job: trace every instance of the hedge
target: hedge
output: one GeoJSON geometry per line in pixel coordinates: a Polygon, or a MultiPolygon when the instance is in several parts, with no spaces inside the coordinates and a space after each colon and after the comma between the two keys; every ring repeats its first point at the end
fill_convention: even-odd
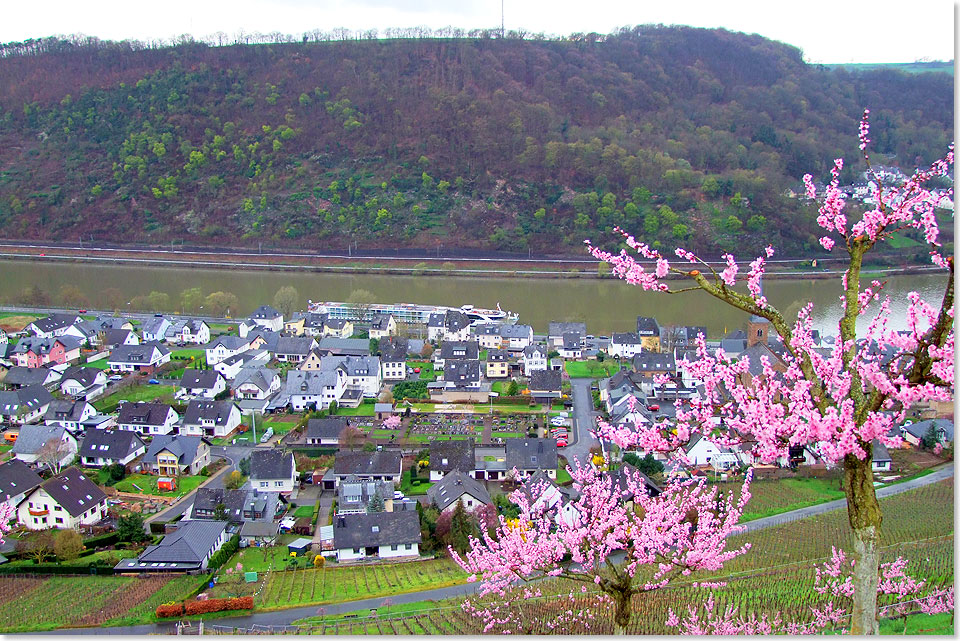
{"type": "Polygon", "coordinates": [[[234,534],[228,542],[223,545],[222,548],[212,555],[207,567],[211,570],[215,570],[222,566],[227,561],[239,550],[239,546],[240,538],[239,534],[234,534]]]}
{"type": "Polygon", "coordinates": [[[242,597],[200,600],[194,601],[159,605],[155,612],[157,618],[176,617],[186,615],[192,615],[231,610],[251,610],[254,606],[253,596],[242,597]]]}
{"type": "Polygon", "coordinates": [[[75,575],[98,574],[114,574],[114,566],[108,566],[94,561],[87,565],[77,565],[71,566],[51,564],[15,565],[17,566],[5,565],[0,566],[0,574],[52,574],[75,575]]]}
{"type": "Polygon", "coordinates": [[[110,545],[118,542],[119,536],[117,532],[111,532],[86,539],[83,540],[84,547],[91,548],[110,545]]]}

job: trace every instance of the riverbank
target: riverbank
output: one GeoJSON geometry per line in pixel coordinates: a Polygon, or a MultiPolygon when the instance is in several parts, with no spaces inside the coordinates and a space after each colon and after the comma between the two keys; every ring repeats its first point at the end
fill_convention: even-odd
{"type": "MultiPolygon", "coordinates": [[[[3,240],[0,244],[0,259],[87,264],[122,264],[147,267],[152,266],[191,268],[241,268],[249,270],[413,276],[478,276],[562,279],[612,279],[608,268],[587,256],[506,257],[478,252],[468,255],[402,255],[398,249],[395,255],[345,255],[334,253],[312,253],[297,251],[256,251],[231,248],[140,248],[73,245],[65,243],[17,243],[3,240]]],[[[812,267],[806,259],[776,259],[768,262],[767,279],[811,280],[837,277],[843,270],[841,259],[819,258],[819,267],[812,267]]],[[[918,275],[938,271],[932,265],[866,266],[864,271],[869,274],[898,275],[918,275]]],[[[725,266],[722,261],[711,262],[718,270],[725,266]]],[[[741,266],[746,269],[749,263],[746,259],[741,266]]]]}

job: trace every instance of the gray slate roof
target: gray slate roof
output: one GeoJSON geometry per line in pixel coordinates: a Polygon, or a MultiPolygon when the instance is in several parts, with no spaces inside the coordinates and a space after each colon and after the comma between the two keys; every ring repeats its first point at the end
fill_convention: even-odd
{"type": "Polygon", "coordinates": [[[645,336],[660,336],[660,326],[656,319],[652,317],[638,316],[637,319],[637,334],[642,337],[645,336]]]}
{"type": "Polygon", "coordinates": [[[59,377],[55,372],[45,367],[33,368],[15,366],[8,370],[2,381],[3,384],[13,387],[20,387],[32,385],[43,385],[52,372],[54,380],[59,377]]]}
{"type": "Polygon", "coordinates": [[[339,515],[334,518],[334,546],[338,549],[350,549],[360,547],[410,544],[419,543],[421,539],[419,518],[416,511],[396,511],[394,512],[381,512],[369,514],[353,514],[339,515]]]}
{"type": "Polygon", "coordinates": [[[73,366],[65,370],[60,380],[61,384],[70,380],[75,380],[84,387],[87,388],[95,384],[98,374],[102,372],[100,369],[91,367],[73,366]]]}
{"type": "Polygon", "coordinates": [[[15,415],[19,408],[26,408],[33,411],[52,401],[54,396],[42,385],[30,385],[14,391],[8,391],[0,392],[0,415],[15,415]]]}
{"type": "Polygon", "coordinates": [[[50,402],[44,415],[44,421],[61,421],[76,422],[80,421],[83,411],[88,403],[85,401],[54,400],[50,402]]]}
{"type": "Polygon", "coordinates": [[[345,417],[329,417],[331,418],[309,419],[305,431],[305,437],[319,439],[337,439],[341,433],[348,425],[348,419],[345,417]]]}
{"type": "Polygon", "coordinates": [[[32,455],[37,453],[46,443],[52,439],[62,440],[65,428],[59,425],[48,425],[30,424],[21,426],[17,439],[10,451],[14,454],[32,455]]]}
{"type": "Polygon", "coordinates": [[[53,313],[46,317],[35,321],[31,324],[40,331],[47,333],[63,328],[68,327],[76,322],[82,320],[78,315],[58,313],[53,313]]]}
{"type": "Polygon", "coordinates": [[[479,382],[481,379],[481,368],[479,360],[449,360],[445,362],[443,373],[443,381],[447,382],[451,382],[458,386],[467,385],[479,382]]]}
{"type": "Polygon", "coordinates": [[[170,321],[163,317],[151,317],[144,320],[141,325],[141,334],[148,334],[164,336],[166,332],[165,326],[169,325],[170,321]],[[163,330],[162,335],[161,330],[163,330]]]}
{"type": "Polygon", "coordinates": [[[218,379],[222,378],[219,372],[215,370],[201,370],[188,368],[184,370],[180,383],[180,388],[193,389],[213,389],[216,385],[218,379]]]}
{"type": "Polygon", "coordinates": [[[156,435],[151,442],[143,458],[144,463],[155,463],[157,455],[160,451],[166,449],[177,458],[180,465],[191,465],[196,458],[201,442],[206,442],[209,447],[210,442],[203,437],[190,435],[156,435]]]}
{"type": "Polygon", "coordinates": [[[505,454],[507,471],[515,467],[521,470],[530,470],[541,468],[545,470],[556,469],[558,464],[557,447],[556,441],[552,439],[528,438],[511,438],[506,440],[505,447],[505,454]]]}
{"type": "Polygon", "coordinates": [[[272,320],[282,316],[280,312],[271,306],[267,305],[262,305],[255,310],[250,316],[251,319],[260,320],[272,320]]]}
{"type": "Polygon", "coordinates": [[[469,494],[485,505],[492,503],[489,493],[481,483],[469,475],[456,470],[446,475],[427,490],[428,499],[441,510],[443,510],[459,499],[465,493],[469,494]]]}
{"type": "Polygon", "coordinates": [[[530,373],[528,386],[531,392],[539,391],[556,392],[561,392],[561,386],[562,372],[555,370],[537,370],[530,373]]]}
{"type": "Polygon", "coordinates": [[[278,338],[274,352],[278,354],[291,355],[299,355],[305,357],[310,353],[311,349],[317,345],[316,339],[309,337],[286,337],[282,336],[278,338]]]}
{"type": "Polygon", "coordinates": [[[293,475],[294,467],[294,458],[293,453],[285,453],[279,449],[255,449],[250,456],[250,480],[279,479],[289,479],[293,475]]]}
{"type": "Polygon", "coordinates": [[[479,360],[479,344],[475,341],[446,341],[441,345],[440,354],[440,358],[444,360],[479,360]]]}
{"type": "Polygon", "coordinates": [[[230,351],[235,351],[249,344],[250,340],[231,335],[220,335],[205,346],[203,348],[212,350],[221,344],[230,351]]]}
{"type": "Polygon", "coordinates": [[[340,451],[335,455],[334,471],[335,475],[344,475],[355,474],[361,476],[370,476],[374,475],[381,476],[398,474],[401,469],[402,456],[400,451],[395,449],[385,449],[377,452],[347,451],[340,451]]]}
{"type": "Polygon", "coordinates": [[[12,459],[0,465],[0,501],[7,501],[10,497],[31,491],[42,483],[42,478],[20,459],[12,459]]]}
{"type": "Polygon", "coordinates": [[[382,362],[403,362],[406,360],[408,348],[408,341],[404,338],[390,337],[381,340],[379,344],[380,358],[382,362]]]}
{"type": "Polygon", "coordinates": [[[48,494],[73,517],[77,517],[105,499],[107,495],[77,467],[70,467],[59,475],[52,477],[40,485],[48,494]]]}
{"type": "Polygon", "coordinates": [[[561,336],[567,333],[577,333],[583,336],[587,335],[586,324],[581,322],[549,322],[548,335],[551,336],[561,336]]]}
{"type": "Polygon", "coordinates": [[[103,458],[119,460],[128,456],[135,451],[146,446],[136,433],[127,430],[95,429],[87,432],[79,449],[79,455],[84,457],[103,458]]]}
{"type": "Polygon", "coordinates": [[[380,369],[380,359],[376,356],[327,356],[321,358],[321,371],[331,371],[341,367],[348,376],[354,377],[363,376],[378,376],[380,369]]]}
{"type": "Polygon", "coordinates": [[[318,344],[318,348],[322,351],[337,355],[369,355],[369,339],[339,338],[328,336],[322,337],[318,344]]]}
{"type": "Polygon", "coordinates": [[[164,424],[171,408],[169,405],[161,403],[139,402],[135,403],[127,402],[119,406],[118,424],[128,424],[152,426],[160,426],[164,424]]]}
{"type": "Polygon", "coordinates": [[[475,458],[474,454],[475,444],[473,440],[432,440],[429,445],[430,459],[430,470],[447,473],[456,470],[469,473],[475,470],[475,458]]]}
{"type": "Polygon", "coordinates": [[[160,357],[169,354],[170,350],[164,345],[155,341],[150,341],[137,345],[121,345],[114,348],[108,358],[108,363],[149,364],[153,358],[156,350],[159,350],[160,357]]]}
{"type": "Polygon", "coordinates": [[[646,351],[635,355],[632,360],[633,369],[638,372],[676,372],[676,360],[674,354],[669,352],[654,352],[646,351]]]}
{"type": "Polygon", "coordinates": [[[641,342],[640,337],[635,333],[613,333],[611,336],[611,344],[628,345],[639,345],[641,342]]]}
{"type": "Polygon", "coordinates": [[[236,376],[230,384],[231,389],[236,389],[245,384],[251,384],[263,391],[269,390],[271,383],[278,375],[276,370],[264,367],[252,366],[248,367],[246,366],[241,368],[236,376]]]}
{"type": "Polygon", "coordinates": [[[499,332],[501,337],[509,339],[514,338],[531,338],[532,334],[532,327],[528,325],[525,325],[505,323],[499,326],[499,332]]]}
{"type": "MultiPolygon", "coordinates": [[[[212,549],[215,543],[227,527],[228,523],[224,521],[200,521],[193,520],[182,523],[175,532],[166,535],[157,545],[148,546],[136,561],[143,563],[169,563],[195,565],[199,565],[212,549]]],[[[121,561],[117,568],[121,569],[126,565],[127,561],[121,561]]]]}
{"type": "Polygon", "coordinates": [[[229,400],[219,401],[194,400],[189,402],[184,416],[183,423],[189,425],[198,425],[204,420],[212,420],[215,426],[219,426],[227,424],[232,410],[235,406],[234,402],[229,400]]]}

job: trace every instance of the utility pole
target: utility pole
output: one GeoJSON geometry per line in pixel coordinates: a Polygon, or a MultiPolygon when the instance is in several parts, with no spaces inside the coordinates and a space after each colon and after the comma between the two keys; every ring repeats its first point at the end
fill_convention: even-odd
{"type": "Polygon", "coordinates": [[[505,31],[504,10],[504,0],[501,0],[501,38],[505,38],[505,31]]]}

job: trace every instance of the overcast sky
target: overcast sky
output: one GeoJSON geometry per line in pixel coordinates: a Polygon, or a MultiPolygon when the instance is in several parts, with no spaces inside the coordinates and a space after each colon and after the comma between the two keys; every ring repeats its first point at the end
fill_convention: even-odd
{"type": "MultiPolygon", "coordinates": [[[[660,23],[722,28],[760,35],[800,47],[807,62],[910,62],[923,59],[953,60],[955,47],[956,3],[949,0],[808,0],[804,2],[785,2],[774,0],[580,0],[503,0],[505,29],[522,29],[554,35],[588,32],[608,33],[622,26],[660,23]]],[[[82,34],[111,40],[134,39],[171,39],[186,32],[199,38],[222,30],[228,34],[278,31],[299,36],[314,29],[329,31],[338,26],[358,30],[421,26],[473,28],[498,27],[501,21],[501,0],[168,0],[159,4],[129,0],[39,0],[35,2],[7,2],[0,20],[0,43],[54,35],[82,34]]]]}

